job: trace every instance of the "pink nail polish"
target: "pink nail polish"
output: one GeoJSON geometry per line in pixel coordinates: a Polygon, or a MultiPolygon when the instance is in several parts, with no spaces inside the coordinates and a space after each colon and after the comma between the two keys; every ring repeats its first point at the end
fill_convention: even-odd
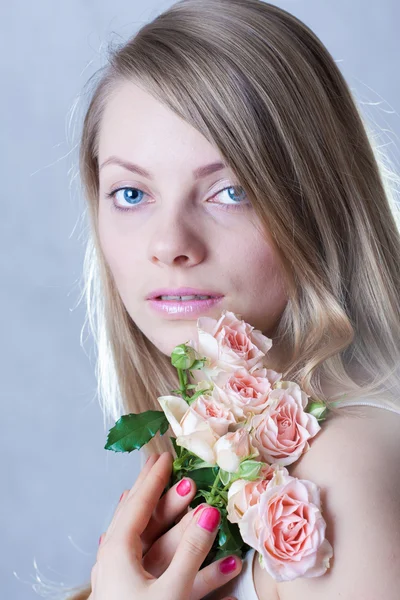
{"type": "Polygon", "coordinates": [[[187,479],[182,479],[182,481],[180,482],[176,488],[177,493],[181,496],[185,496],[186,495],[190,492],[191,488],[191,484],[189,480],[187,479]]]}
{"type": "Polygon", "coordinates": [[[234,571],[236,567],[236,561],[235,557],[231,556],[229,556],[222,561],[220,562],[219,567],[221,573],[224,574],[228,574],[234,571]]]}
{"type": "Polygon", "coordinates": [[[120,497],[119,501],[120,503],[123,497],[125,492],[123,492],[120,497]]]}
{"type": "Polygon", "coordinates": [[[209,507],[204,509],[200,516],[197,524],[204,529],[208,530],[210,532],[214,532],[219,525],[220,517],[220,513],[218,509],[214,507],[209,507]]]}
{"type": "Polygon", "coordinates": [[[204,509],[204,504],[201,504],[194,510],[193,515],[194,517],[203,507],[204,509]]]}

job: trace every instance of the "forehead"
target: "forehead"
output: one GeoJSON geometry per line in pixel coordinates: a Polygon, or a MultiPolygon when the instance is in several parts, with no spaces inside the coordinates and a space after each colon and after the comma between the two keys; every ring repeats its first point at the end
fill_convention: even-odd
{"type": "Polygon", "coordinates": [[[147,92],[134,83],[124,82],[117,89],[108,100],[103,115],[99,132],[99,163],[112,154],[128,159],[140,155],[141,160],[154,163],[157,157],[172,160],[179,158],[186,157],[186,162],[190,161],[192,156],[196,158],[196,166],[201,159],[222,160],[219,152],[202,134],[147,92]]]}

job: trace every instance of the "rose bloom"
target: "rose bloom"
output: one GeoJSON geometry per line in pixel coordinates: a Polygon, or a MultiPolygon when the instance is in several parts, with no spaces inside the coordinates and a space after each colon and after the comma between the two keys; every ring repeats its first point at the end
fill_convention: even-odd
{"type": "Polygon", "coordinates": [[[178,446],[181,446],[192,452],[206,462],[212,465],[216,464],[214,449],[214,445],[220,436],[213,430],[208,422],[197,412],[190,407],[182,397],[170,395],[158,397],[158,400],[173,431],[176,436],[176,442],[178,446]]]}
{"type": "Polygon", "coordinates": [[[239,528],[244,541],[259,552],[261,565],[277,582],[290,581],[299,577],[317,577],[323,575],[329,567],[329,562],[333,554],[333,548],[325,538],[326,523],[322,516],[320,505],[320,491],[312,481],[298,479],[290,476],[283,476],[281,484],[275,485],[271,481],[254,505],[250,506],[239,523],[239,528]]]}
{"type": "Polygon", "coordinates": [[[283,466],[289,465],[296,461],[301,455],[309,449],[309,444],[307,440],[315,436],[321,428],[316,418],[311,414],[304,411],[308,401],[308,395],[294,382],[278,382],[282,387],[271,391],[269,395],[269,405],[263,413],[255,416],[251,419],[251,433],[254,445],[258,448],[262,459],[269,463],[277,463],[283,466]]]}
{"type": "Polygon", "coordinates": [[[232,311],[223,310],[222,315],[218,320],[208,317],[200,317],[197,321],[197,340],[188,342],[193,347],[201,357],[207,357],[207,362],[201,372],[208,378],[215,377],[221,371],[233,371],[241,366],[250,371],[253,367],[263,367],[263,359],[272,346],[272,340],[244,321],[238,319],[232,311]]]}
{"type": "Polygon", "coordinates": [[[241,367],[232,373],[221,372],[214,380],[215,388],[217,388],[218,397],[219,401],[229,407],[234,414],[238,422],[242,421],[252,414],[259,414],[264,411],[267,406],[272,385],[280,379],[282,375],[270,369],[254,369],[250,372],[241,367]]]}
{"type": "Polygon", "coordinates": [[[229,432],[220,438],[214,445],[214,451],[216,462],[220,468],[228,472],[233,473],[237,472],[242,461],[259,456],[259,452],[252,444],[251,437],[245,428],[241,428],[234,432],[229,432]]]}
{"type": "Polygon", "coordinates": [[[273,479],[276,482],[280,482],[283,476],[290,474],[286,468],[276,464],[272,465],[265,464],[259,472],[259,476],[256,480],[250,481],[243,479],[238,479],[232,483],[228,491],[228,501],[227,506],[228,520],[233,523],[238,523],[243,517],[247,510],[258,502],[261,495],[270,484],[273,479]]]}
{"type": "Polygon", "coordinates": [[[211,396],[200,395],[190,406],[190,408],[202,417],[219,436],[222,436],[228,432],[229,425],[236,425],[236,420],[234,415],[230,409],[211,396]]]}

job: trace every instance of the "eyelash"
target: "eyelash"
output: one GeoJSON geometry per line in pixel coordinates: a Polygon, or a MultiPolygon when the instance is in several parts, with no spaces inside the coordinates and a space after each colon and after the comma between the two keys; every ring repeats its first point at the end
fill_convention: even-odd
{"type": "MultiPolygon", "coordinates": [[[[109,193],[106,193],[106,198],[113,199],[116,193],[123,190],[133,190],[141,192],[146,196],[148,196],[148,194],[139,188],[128,186],[118,188],[109,193]]],[[[225,204],[218,205],[218,203],[214,203],[222,210],[235,210],[242,209],[250,204],[248,201],[247,203],[237,204],[225,204]]],[[[136,207],[132,205],[132,208],[122,207],[119,206],[113,202],[113,208],[119,211],[125,211],[132,212],[136,207]]],[[[215,193],[211,198],[213,198],[228,189],[239,187],[239,188],[243,189],[242,186],[231,185],[224,188],[215,193]]],[[[140,206],[141,204],[135,205],[140,206]]]]}

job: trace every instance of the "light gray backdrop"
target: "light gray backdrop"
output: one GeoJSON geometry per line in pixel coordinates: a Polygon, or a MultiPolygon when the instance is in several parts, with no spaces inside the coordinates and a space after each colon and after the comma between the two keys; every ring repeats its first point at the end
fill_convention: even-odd
{"type": "MultiPolygon", "coordinates": [[[[63,582],[68,586],[88,581],[98,546],[98,537],[107,527],[123,489],[131,487],[140,469],[138,454],[117,454],[104,450],[107,431],[95,396],[94,355],[91,339],[79,345],[85,307],[77,305],[84,248],[79,238],[78,222],[83,203],[70,176],[77,158],[70,110],[90,75],[102,65],[108,41],[122,41],[173,2],[152,1],[92,0],[44,1],[10,0],[2,5],[0,24],[2,83],[0,99],[1,131],[0,307],[1,329],[1,422],[0,440],[1,474],[0,597],[9,600],[32,600],[39,597],[33,589],[37,575],[44,583],[63,582]]],[[[396,0],[365,1],[331,0],[295,0],[277,3],[310,25],[332,53],[357,96],[369,121],[382,129],[380,140],[398,163],[399,105],[400,6],[396,0]]]]}

